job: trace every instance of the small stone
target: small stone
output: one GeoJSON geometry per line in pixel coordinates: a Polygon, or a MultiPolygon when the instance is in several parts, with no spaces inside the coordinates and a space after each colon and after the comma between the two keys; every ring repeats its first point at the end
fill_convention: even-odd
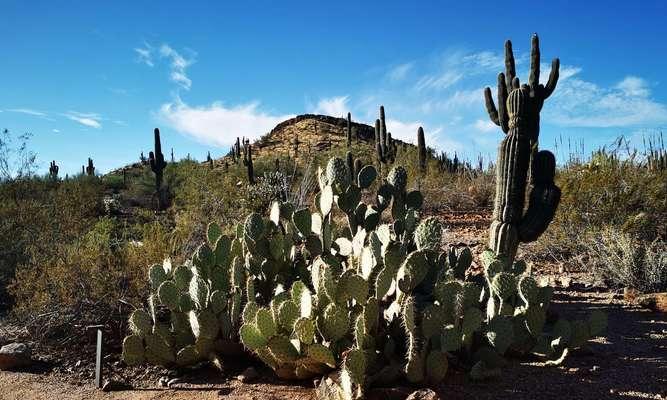
{"type": "Polygon", "coordinates": [[[596,365],[594,365],[590,370],[590,372],[595,373],[599,371],[600,367],[596,365]]]}
{"type": "Polygon", "coordinates": [[[80,360],[75,363],[75,368],[79,368],[82,364],[82,361],[80,360]]]}
{"type": "Polygon", "coordinates": [[[183,381],[179,378],[173,378],[168,381],[166,385],[168,388],[172,388],[172,386],[173,386],[182,382],[183,381]]]}
{"type": "Polygon", "coordinates": [[[237,378],[240,381],[244,383],[248,383],[253,381],[258,377],[258,373],[253,367],[249,367],[244,370],[242,374],[238,375],[237,378]]]}
{"type": "Polygon", "coordinates": [[[434,391],[430,389],[422,389],[414,392],[407,397],[406,400],[440,400],[440,398],[438,394],[434,391]]]}
{"type": "Polygon", "coordinates": [[[161,387],[167,387],[168,379],[166,376],[161,376],[158,381],[158,385],[161,387]]]}
{"type": "Polygon", "coordinates": [[[32,364],[31,355],[31,351],[29,347],[22,343],[11,343],[0,348],[0,370],[7,370],[27,367],[32,364]]]}
{"type": "Polygon", "coordinates": [[[103,383],[102,388],[101,388],[103,392],[107,392],[116,391],[127,390],[132,389],[132,386],[126,383],[113,380],[107,380],[103,383]]]}

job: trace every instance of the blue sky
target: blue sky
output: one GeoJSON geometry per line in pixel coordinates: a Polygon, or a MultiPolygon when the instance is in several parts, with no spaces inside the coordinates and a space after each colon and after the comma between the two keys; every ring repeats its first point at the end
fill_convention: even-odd
{"type": "Polygon", "coordinates": [[[494,154],[502,132],[489,123],[484,108],[482,88],[490,85],[495,92],[496,74],[502,70],[503,41],[513,40],[519,76],[526,81],[530,34],[540,33],[544,78],[548,76],[550,58],[561,58],[561,79],[554,95],[546,102],[542,114],[541,147],[552,148],[556,136],[585,141],[587,148],[609,142],[621,133],[639,140],[640,136],[667,127],[667,3],[663,1],[622,2],[571,1],[485,2],[332,1],[328,2],[258,1],[217,2],[79,1],[1,1],[0,28],[3,59],[0,70],[0,127],[16,132],[33,132],[32,147],[38,154],[42,172],[54,158],[64,172],[76,172],[89,155],[101,172],[137,160],[140,151],[152,148],[152,128],[161,127],[164,149],[174,148],[177,159],[189,153],[197,158],[224,153],[236,136],[259,137],[288,116],[309,112],[341,115],[351,110],[353,119],[372,124],[380,104],[386,105],[389,130],[397,137],[413,141],[419,124],[425,127],[429,144],[449,152],[494,154]]]}

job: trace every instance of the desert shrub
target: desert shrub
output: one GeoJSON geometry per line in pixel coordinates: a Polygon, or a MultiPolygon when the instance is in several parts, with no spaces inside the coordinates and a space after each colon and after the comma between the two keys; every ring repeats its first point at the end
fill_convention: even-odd
{"type": "Polygon", "coordinates": [[[667,290],[667,243],[657,240],[650,242],[646,242],[636,239],[634,235],[612,228],[605,228],[594,234],[586,241],[593,256],[589,259],[596,277],[608,285],[614,287],[628,287],[635,288],[643,292],[659,292],[667,290]]]}
{"type": "Polygon", "coordinates": [[[147,291],[144,268],[150,262],[170,255],[168,231],[158,224],[147,224],[135,229],[141,234],[135,236],[124,224],[112,218],[102,217],[82,236],[68,243],[61,243],[48,253],[33,252],[28,260],[17,268],[15,281],[8,288],[17,301],[13,310],[15,316],[27,322],[37,336],[46,336],[62,330],[63,326],[74,322],[78,325],[105,323],[111,320],[122,321],[122,304],[141,304],[147,291]],[[86,310],[86,314],[81,314],[81,310],[86,310]]]}

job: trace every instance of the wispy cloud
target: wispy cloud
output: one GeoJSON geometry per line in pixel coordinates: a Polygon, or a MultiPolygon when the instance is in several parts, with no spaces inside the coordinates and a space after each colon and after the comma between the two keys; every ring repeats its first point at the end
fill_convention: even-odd
{"type": "Polygon", "coordinates": [[[189,90],[191,88],[192,82],[186,73],[187,68],[195,62],[194,53],[190,58],[186,58],[167,44],[162,44],[160,48],[160,53],[161,57],[170,59],[170,79],[185,90],[189,90]]]}
{"type": "Polygon", "coordinates": [[[91,113],[82,113],[74,111],[70,111],[62,115],[73,121],[77,122],[82,125],[93,128],[98,129],[102,128],[101,122],[102,118],[99,114],[91,113]]]}
{"type": "Polygon", "coordinates": [[[229,145],[238,137],[244,136],[251,139],[255,139],[268,132],[280,122],[293,117],[293,115],[286,115],[274,114],[261,110],[259,101],[235,106],[226,106],[221,102],[215,102],[209,105],[199,106],[190,106],[177,97],[174,101],[162,105],[156,116],[178,131],[191,137],[203,143],[224,147],[229,145]]]}
{"type": "Polygon", "coordinates": [[[40,117],[46,117],[48,114],[44,112],[36,110],[25,108],[14,108],[12,109],[7,109],[4,111],[19,113],[35,116],[40,117]]]}
{"type": "Polygon", "coordinates": [[[387,79],[393,82],[397,82],[405,79],[410,72],[414,66],[413,61],[412,62],[400,64],[392,68],[388,71],[386,75],[387,79]]]}
{"type": "Polygon", "coordinates": [[[346,115],[350,111],[348,104],[349,96],[339,96],[335,97],[332,97],[320,99],[315,107],[314,107],[309,111],[315,114],[323,114],[337,117],[341,117],[346,115]]]}
{"type": "Polygon", "coordinates": [[[55,133],[60,133],[60,130],[58,129],[54,129],[56,128],[52,129],[52,132],[55,133]]]}
{"type": "Polygon", "coordinates": [[[148,44],[149,43],[144,42],[143,47],[133,48],[137,58],[136,57],[137,62],[142,63],[150,67],[154,67],[153,56],[153,47],[148,44]]]}

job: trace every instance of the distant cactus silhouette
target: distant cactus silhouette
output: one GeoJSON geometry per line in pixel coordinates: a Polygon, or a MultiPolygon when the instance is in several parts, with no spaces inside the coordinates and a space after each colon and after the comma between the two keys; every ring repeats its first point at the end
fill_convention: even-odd
{"type": "Polygon", "coordinates": [[[93,164],[93,160],[90,158],[88,158],[87,167],[85,167],[85,174],[89,176],[94,176],[95,174],[95,168],[93,164]]]}
{"type": "Polygon", "coordinates": [[[58,179],[58,175],[59,167],[56,163],[54,159],[50,164],[49,171],[49,177],[54,181],[56,181],[58,179]]]}
{"type": "Polygon", "coordinates": [[[347,117],[347,146],[348,148],[351,147],[352,136],[351,121],[351,114],[352,113],[348,112],[347,117]]]}
{"type": "Polygon", "coordinates": [[[417,135],[418,149],[418,156],[419,168],[422,172],[426,170],[426,164],[427,152],[425,142],[424,131],[422,127],[419,127],[417,135]]]}
{"type": "Polygon", "coordinates": [[[158,198],[158,207],[161,211],[166,205],[166,194],[162,191],[163,172],[167,164],[164,160],[164,156],[161,150],[161,146],[160,133],[158,128],[154,128],[154,151],[149,152],[149,162],[151,169],[155,175],[155,187],[158,198]]]}

